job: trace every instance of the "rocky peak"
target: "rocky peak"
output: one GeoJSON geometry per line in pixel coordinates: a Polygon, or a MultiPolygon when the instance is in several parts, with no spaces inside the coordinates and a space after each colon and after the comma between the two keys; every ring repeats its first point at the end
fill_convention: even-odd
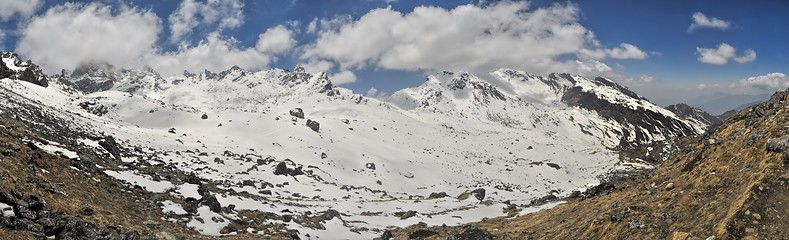
{"type": "Polygon", "coordinates": [[[718,117],[714,116],[702,110],[688,105],[683,103],[671,105],[666,107],[666,109],[676,114],[680,118],[688,120],[693,120],[701,122],[711,126],[720,124],[723,120],[718,117]]]}
{"type": "Polygon", "coordinates": [[[118,80],[116,73],[117,69],[112,65],[106,62],[91,61],[82,63],[73,70],[70,76],[70,80],[74,85],[75,88],[85,93],[91,93],[109,90],[115,85],[118,80]]]}
{"type": "Polygon", "coordinates": [[[12,52],[0,52],[0,74],[0,79],[7,78],[15,80],[20,80],[32,83],[46,88],[49,84],[48,77],[43,73],[39,66],[34,64],[30,61],[23,62],[19,59],[17,54],[12,52]]]}

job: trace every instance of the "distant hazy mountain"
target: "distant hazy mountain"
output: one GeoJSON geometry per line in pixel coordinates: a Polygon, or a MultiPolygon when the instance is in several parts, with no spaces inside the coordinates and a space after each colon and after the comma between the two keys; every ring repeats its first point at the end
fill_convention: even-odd
{"type": "Polygon", "coordinates": [[[700,96],[688,102],[689,105],[696,107],[714,115],[720,115],[727,111],[735,109],[738,110],[759,103],[766,101],[772,94],[760,94],[756,95],[738,94],[724,93],[718,92],[712,94],[700,96]]]}

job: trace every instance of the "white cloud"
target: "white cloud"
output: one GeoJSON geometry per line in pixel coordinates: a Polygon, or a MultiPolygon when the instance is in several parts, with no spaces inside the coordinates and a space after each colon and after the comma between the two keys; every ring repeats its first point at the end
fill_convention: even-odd
{"type": "Polygon", "coordinates": [[[369,97],[376,98],[385,96],[387,94],[384,92],[382,92],[374,87],[371,87],[366,93],[365,95],[369,97]]]}
{"type": "Polygon", "coordinates": [[[183,0],[175,11],[169,16],[168,20],[170,24],[171,37],[170,38],[172,42],[176,42],[181,41],[183,37],[191,32],[195,28],[199,26],[216,26],[215,32],[220,32],[225,29],[230,29],[239,27],[244,21],[244,16],[243,11],[244,3],[240,0],[208,0],[203,2],[192,0],[183,0]]]}
{"type": "Polygon", "coordinates": [[[730,58],[739,63],[745,63],[754,61],[756,58],[756,54],[754,50],[750,49],[746,50],[744,55],[740,56],[736,56],[736,49],[730,45],[725,43],[720,43],[717,48],[705,48],[697,47],[696,54],[700,55],[699,56],[698,60],[704,63],[720,65],[727,64],[730,58]]]}
{"type": "Polygon", "coordinates": [[[709,18],[704,14],[699,12],[695,12],[692,17],[693,21],[688,28],[687,32],[692,32],[697,29],[702,28],[710,28],[722,30],[728,30],[731,26],[731,22],[717,18],[713,17],[709,18]]]}
{"type": "Polygon", "coordinates": [[[238,41],[231,37],[224,37],[218,32],[211,33],[204,39],[193,46],[187,43],[182,43],[176,52],[164,52],[155,47],[162,30],[160,18],[150,11],[126,6],[116,10],[102,3],[94,2],[87,4],[67,3],[50,8],[44,15],[33,18],[29,24],[21,30],[21,35],[17,48],[17,52],[39,64],[46,72],[53,73],[63,69],[72,69],[82,61],[106,61],[116,66],[131,67],[151,66],[164,75],[178,74],[185,70],[200,71],[207,69],[213,71],[221,71],[236,66],[252,70],[262,69],[272,62],[279,55],[290,50],[295,44],[292,32],[282,26],[275,26],[260,34],[256,46],[247,48],[238,46],[238,41]]]}
{"type": "Polygon", "coordinates": [[[45,14],[33,18],[30,23],[21,30],[21,35],[16,51],[41,65],[44,70],[50,72],[56,72],[62,68],[72,69],[82,61],[93,60],[104,60],[117,65],[129,65],[140,60],[141,55],[154,53],[157,36],[161,29],[160,20],[153,12],[130,7],[123,7],[115,13],[109,6],[94,2],[89,4],[68,3],[50,8],[45,14]]]}
{"type": "MultiPolygon", "coordinates": [[[[218,33],[212,33],[204,40],[195,46],[190,46],[182,45],[177,52],[164,53],[145,57],[145,63],[155,69],[161,74],[166,76],[180,73],[186,70],[192,72],[201,71],[205,69],[212,71],[220,71],[225,70],[233,66],[238,66],[245,69],[256,70],[264,68],[274,60],[274,56],[258,50],[254,48],[238,48],[236,39],[232,38],[223,39],[218,33]]],[[[258,41],[268,41],[265,38],[258,41]]],[[[263,33],[260,37],[265,37],[263,33]]]]}
{"type": "Polygon", "coordinates": [[[329,78],[332,83],[336,85],[341,85],[355,82],[357,79],[355,74],[351,71],[347,70],[344,70],[336,74],[331,75],[329,78]]]}
{"type": "Polygon", "coordinates": [[[312,60],[300,65],[308,72],[327,72],[331,70],[335,65],[335,64],[329,61],[321,60],[312,60]]]}
{"type": "Polygon", "coordinates": [[[0,21],[7,21],[16,16],[26,18],[32,16],[39,7],[41,6],[42,2],[41,0],[0,0],[0,21]]]}
{"type": "Polygon", "coordinates": [[[749,49],[745,51],[745,55],[739,57],[735,57],[733,60],[739,63],[745,63],[755,61],[757,57],[755,51],[751,49],[749,49]]]}
{"type": "Polygon", "coordinates": [[[622,43],[619,48],[616,48],[608,50],[608,54],[613,58],[618,59],[644,59],[647,57],[647,53],[641,50],[637,47],[631,44],[626,43],[622,43]]]}
{"type": "Polygon", "coordinates": [[[256,49],[261,52],[268,53],[277,54],[282,53],[291,49],[295,46],[296,43],[293,37],[293,32],[281,25],[279,25],[268,29],[268,30],[263,33],[259,34],[259,39],[256,45],[256,49]]]}
{"type": "MultiPolygon", "coordinates": [[[[357,19],[343,17],[326,20],[322,19],[306,30],[316,31],[318,35],[316,42],[305,46],[301,58],[305,60],[324,60],[336,63],[341,71],[372,67],[395,70],[461,70],[482,73],[502,68],[516,68],[539,74],[554,72],[580,72],[575,60],[566,56],[582,56],[584,49],[593,49],[597,44],[594,34],[578,23],[579,8],[572,4],[557,4],[547,8],[529,9],[528,3],[503,1],[482,6],[465,5],[450,9],[435,7],[418,7],[409,13],[402,13],[389,8],[374,9],[357,19]]],[[[607,57],[643,59],[647,54],[631,44],[622,44],[619,48],[602,50],[604,55],[596,60],[607,57]]]]}
{"type": "Polygon", "coordinates": [[[785,75],[786,74],[776,72],[765,75],[758,76],[746,78],[739,81],[740,85],[744,87],[749,87],[761,90],[765,90],[780,91],[786,90],[789,86],[789,76],[785,75]]]}

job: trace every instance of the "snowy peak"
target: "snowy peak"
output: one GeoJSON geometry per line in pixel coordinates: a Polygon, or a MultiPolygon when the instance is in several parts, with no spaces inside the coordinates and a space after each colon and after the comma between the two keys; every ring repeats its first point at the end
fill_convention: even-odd
{"type": "Polygon", "coordinates": [[[42,71],[39,66],[35,65],[31,61],[23,62],[19,59],[17,53],[7,52],[0,52],[0,74],[0,79],[9,78],[9,79],[26,81],[46,88],[49,84],[49,81],[46,75],[42,71]]]}

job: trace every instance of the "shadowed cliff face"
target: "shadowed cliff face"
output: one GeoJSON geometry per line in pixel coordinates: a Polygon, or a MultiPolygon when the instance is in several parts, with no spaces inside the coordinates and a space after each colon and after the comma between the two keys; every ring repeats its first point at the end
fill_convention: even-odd
{"type": "Polygon", "coordinates": [[[620,183],[606,185],[605,191],[596,191],[599,195],[586,198],[571,199],[566,203],[553,208],[511,219],[498,218],[459,227],[435,227],[415,226],[392,232],[395,238],[405,238],[414,234],[429,235],[428,239],[454,239],[469,231],[482,232],[500,239],[707,239],[713,235],[716,239],[780,239],[789,236],[789,202],[786,198],[789,194],[789,138],[785,137],[789,134],[789,92],[778,92],[768,102],[742,110],[728,119],[718,128],[662,164],[653,173],[635,177],[620,183]]]}

